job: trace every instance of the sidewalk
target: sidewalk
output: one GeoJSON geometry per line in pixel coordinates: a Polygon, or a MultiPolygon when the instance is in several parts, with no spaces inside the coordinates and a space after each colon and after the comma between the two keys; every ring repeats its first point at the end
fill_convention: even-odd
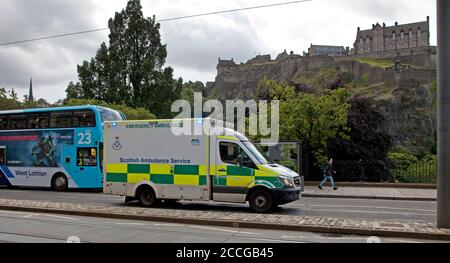
{"type": "Polygon", "coordinates": [[[97,217],[165,222],[203,225],[226,226],[240,228],[273,229],[335,234],[344,234],[370,236],[407,238],[450,241],[450,230],[440,229],[431,223],[416,223],[400,221],[372,221],[356,219],[340,219],[329,217],[318,217],[266,214],[226,212],[151,208],[145,208],[130,206],[106,206],[91,204],[64,203],[18,200],[0,199],[0,210],[24,211],[28,212],[62,214],[97,217]]]}
{"type": "Polygon", "coordinates": [[[327,184],[322,191],[316,186],[305,186],[305,192],[301,195],[304,197],[327,198],[337,198],[360,199],[375,199],[394,200],[417,201],[436,201],[437,192],[436,189],[395,188],[367,187],[357,187],[343,186],[335,191],[327,184]]]}

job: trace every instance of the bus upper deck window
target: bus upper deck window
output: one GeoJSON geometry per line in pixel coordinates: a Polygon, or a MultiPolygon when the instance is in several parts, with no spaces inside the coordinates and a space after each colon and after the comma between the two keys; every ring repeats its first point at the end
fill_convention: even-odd
{"type": "Polygon", "coordinates": [[[48,114],[44,113],[41,113],[37,114],[33,114],[29,115],[28,122],[28,128],[33,129],[44,129],[48,128],[48,114]]]}
{"type": "Polygon", "coordinates": [[[6,152],[5,148],[0,148],[0,166],[5,166],[6,164],[6,152]]]}
{"type": "Polygon", "coordinates": [[[73,123],[74,127],[95,127],[96,123],[95,122],[95,115],[93,111],[91,110],[82,110],[80,111],[74,111],[73,116],[73,123]]]}
{"type": "Polygon", "coordinates": [[[0,130],[6,130],[7,128],[7,120],[6,116],[0,116],[0,130]]]}
{"type": "Polygon", "coordinates": [[[56,111],[51,113],[50,124],[50,128],[68,128],[72,127],[72,112],[68,111],[59,111],[61,112],[56,111]]]}

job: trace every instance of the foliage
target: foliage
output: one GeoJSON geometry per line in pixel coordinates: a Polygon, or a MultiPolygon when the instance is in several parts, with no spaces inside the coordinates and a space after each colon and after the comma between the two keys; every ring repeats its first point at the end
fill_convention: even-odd
{"type": "Polygon", "coordinates": [[[325,162],[327,145],[328,140],[340,136],[341,138],[348,139],[347,133],[348,131],[347,122],[348,112],[350,108],[349,99],[349,93],[343,89],[338,89],[330,91],[324,95],[316,95],[304,93],[297,93],[293,87],[285,83],[280,83],[270,80],[264,80],[260,85],[260,90],[268,89],[271,100],[280,100],[280,124],[280,133],[282,137],[300,141],[309,148],[315,158],[317,164],[321,164],[325,162]]]}
{"type": "Polygon", "coordinates": [[[355,96],[350,100],[351,106],[348,117],[348,126],[350,130],[348,134],[351,140],[344,140],[340,138],[332,139],[328,144],[328,149],[331,156],[339,156],[340,160],[387,160],[387,154],[392,145],[392,140],[387,131],[385,118],[372,107],[373,103],[369,99],[355,96]]]}
{"type": "Polygon", "coordinates": [[[368,58],[355,58],[354,60],[360,63],[367,64],[375,67],[388,68],[392,67],[396,64],[391,60],[382,59],[368,58]]]}
{"type": "Polygon", "coordinates": [[[351,77],[349,74],[342,71],[336,67],[326,67],[318,70],[305,71],[297,78],[295,82],[296,84],[305,85],[314,89],[335,89],[340,88],[344,86],[351,81],[351,77]]]}
{"type": "MultiPolygon", "coordinates": [[[[196,81],[196,82],[189,81],[189,82],[184,83],[181,92],[181,99],[184,100],[189,101],[190,104],[193,108],[194,102],[194,93],[198,92],[203,94],[205,88],[204,84],[200,81],[196,81]]],[[[203,99],[204,99],[203,95],[202,98],[203,99]]]]}
{"type": "Polygon", "coordinates": [[[117,104],[111,104],[96,100],[90,99],[92,100],[78,99],[71,99],[63,102],[63,106],[70,106],[91,105],[95,105],[102,106],[117,110],[123,112],[127,118],[127,119],[132,120],[141,120],[156,119],[155,115],[151,113],[147,110],[143,108],[136,108],[136,109],[129,107],[125,105],[117,104]]]}
{"type": "Polygon", "coordinates": [[[0,110],[11,110],[18,109],[22,108],[22,104],[19,100],[18,102],[17,94],[13,89],[9,91],[4,88],[0,88],[0,110]]]}
{"type": "Polygon", "coordinates": [[[389,153],[389,159],[392,161],[391,174],[394,180],[403,183],[424,183],[435,184],[437,179],[437,155],[429,155],[420,156],[422,154],[414,153],[407,149],[402,147],[397,147],[394,151],[389,153]],[[419,155],[419,159],[417,155],[419,155]]]}
{"type": "Polygon", "coordinates": [[[109,47],[103,42],[98,50],[96,56],[78,66],[78,73],[79,83],[69,83],[66,91],[68,99],[94,99],[117,105],[123,104],[133,108],[144,108],[155,113],[160,117],[171,117],[170,107],[172,102],[178,99],[182,84],[182,79],[173,80],[173,69],[169,67],[164,67],[167,54],[166,46],[161,43],[160,24],[155,22],[155,17],[149,18],[144,18],[140,0],[129,0],[125,9],[120,12],[116,12],[115,16],[109,20],[108,25],[110,31],[109,38],[109,47]]]}
{"type": "Polygon", "coordinates": [[[361,79],[355,79],[349,84],[349,88],[362,87],[368,87],[370,85],[369,82],[369,78],[368,74],[364,74],[361,79]]]}

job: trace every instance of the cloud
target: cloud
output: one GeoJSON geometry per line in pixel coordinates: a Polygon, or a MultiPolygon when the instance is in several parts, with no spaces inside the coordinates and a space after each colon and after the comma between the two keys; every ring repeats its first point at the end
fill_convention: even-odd
{"type": "MultiPolygon", "coordinates": [[[[197,80],[206,81],[215,79],[217,57],[244,62],[257,54],[270,54],[274,56],[286,49],[300,54],[312,43],[352,46],[356,33],[356,27],[369,28],[376,22],[391,24],[395,22],[406,23],[425,19],[427,15],[431,15],[432,25],[431,43],[436,44],[435,28],[435,2],[428,0],[417,0],[413,2],[405,0],[315,0],[306,3],[181,20],[160,23],[163,42],[167,44],[168,53],[167,64],[174,68],[176,76],[181,76],[185,80],[197,80]]],[[[108,41],[108,31],[8,46],[0,47],[0,87],[13,88],[21,95],[28,93],[29,77],[33,77],[35,94],[52,102],[65,97],[65,89],[68,82],[77,80],[77,64],[94,56],[102,41],[108,41]]],[[[38,1],[20,0],[1,0],[0,5],[0,43],[30,38],[105,27],[109,18],[126,7],[127,0],[104,1],[84,0],[42,0],[38,1]]],[[[231,0],[227,1],[181,0],[141,0],[145,17],[156,15],[158,19],[281,2],[276,0],[231,0]]]]}

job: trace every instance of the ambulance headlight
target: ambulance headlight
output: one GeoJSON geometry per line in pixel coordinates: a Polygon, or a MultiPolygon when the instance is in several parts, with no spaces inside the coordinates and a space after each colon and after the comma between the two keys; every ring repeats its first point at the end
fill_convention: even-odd
{"type": "Polygon", "coordinates": [[[295,185],[292,177],[282,176],[277,177],[279,178],[279,179],[285,186],[290,187],[295,187],[295,185]]]}

